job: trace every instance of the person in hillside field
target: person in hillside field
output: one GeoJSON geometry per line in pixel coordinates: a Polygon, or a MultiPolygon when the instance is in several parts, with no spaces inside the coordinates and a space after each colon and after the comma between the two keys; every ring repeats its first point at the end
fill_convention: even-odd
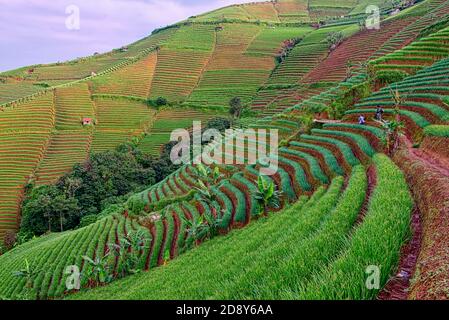
{"type": "Polygon", "coordinates": [[[366,121],[364,115],[360,115],[358,120],[360,125],[365,125],[366,123],[366,121]]]}
{"type": "Polygon", "coordinates": [[[384,109],[380,106],[378,104],[376,111],[375,119],[379,121],[382,121],[383,113],[384,113],[384,109]]]}

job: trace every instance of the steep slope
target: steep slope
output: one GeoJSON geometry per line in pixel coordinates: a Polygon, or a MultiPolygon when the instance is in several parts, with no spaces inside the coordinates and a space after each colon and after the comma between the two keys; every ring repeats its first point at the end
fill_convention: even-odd
{"type": "MultiPolygon", "coordinates": [[[[249,224],[258,216],[259,205],[254,195],[261,165],[247,165],[236,160],[233,165],[219,167],[223,177],[210,190],[217,200],[207,204],[198,194],[193,199],[174,201],[156,214],[139,220],[130,219],[126,208],[119,208],[113,214],[86,228],[36,239],[0,257],[0,297],[21,297],[26,291],[21,280],[12,276],[9,271],[21,268],[25,258],[44,271],[34,282],[40,298],[60,297],[65,293],[63,269],[69,262],[81,265],[80,258],[84,253],[92,258],[105,256],[109,245],[130,230],[141,230],[146,234],[147,246],[139,253],[141,268],[147,270],[166,264],[170,265],[103,290],[127,298],[118,288],[123,284],[143,293],[142,298],[154,297],[151,288],[170,278],[165,295],[172,298],[185,297],[177,290],[188,288],[184,293],[190,298],[198,298],[199,289],[204,290],[204,298],[338,298],[374,298],[377,292],[353,287],[367,263],[378,263],[386,276],[396,270],[400,250],[406,235],[413,204],[402,174],[385,156],[376,154],[385,152],[385,129],[373,120],[374,106],[385,106],[385,119],[396,119],[391,102],[391,89],[407,93],[407,99],[396,108],[406,127],[407,139],[420,143],[424,129],[432,124],[447,125],[449,119],[444,86],[449,64],[442,54],[433,55],[432,48],[445,45],[445,30],[423,39],[384,58],[396,68],[397,56],[415,54],[413,48],[422,47],[408,77],[363,99],[339,121],[330,121],[305,133],[301,126],[301,108],[311,104],[327,107],[342,89],[363,83],[368,77],[362,67],[350,75],[342,73],[350,60],[361,64],[405,46],[414,40],[420,31],[447,14],[447,1],[428,0],[428,13],[418,17],[412,12],[383,22],[384,32],[358,31],[353,25],[326,27],[315,30],[306,26],[277,26],[279,33],[274,36],[271,28],[251,21],[251,17],[263,14],[254,8],[281,11],[282,6],[295,6],[302,13],[305,1],[278,1],[272,4],[225,7],[238,17],[236,22],[222,21],[179,24],[162,31],[123,50],[87,60],[96,64],[98,74],[87,73],[84,66],[77,71],[69,64],[58,66],[39,66],[34,70],[12,72],[21,82],[50,81],[73,81],[47,89],[40,94],[2,106],[0,137],[4,142],[0,147],[5,156],[0,156],[0,233],[15,229],[24,185],[33,177],[42,183],[54,181],[76,161],[69,152],[76,149],[81,160],[89,151],[107,150],[134,137],[142,138],[140,147],[155,154],[173,127],[189,127],[193,118],[207,119],[217,113],[207,108],[223,110],[231,97],[239,96],[259,110],[279,100],[269,116],[252,122],[248,127],[258,129],[277,129],[283,142],[280,152],[278,172],[270,178],[283,193],[281,206],[294,206],[270,220],[260,229],[273,232],[273,237],[265,237],[268,245],[246,257],[229,255],[231,267],[223,273],[213,271],[223,267],[209,260],[241,240],[244,251],[259,245],[258,223],[249,224]],[[185,244],[194,242],[187,232],[188,221],[193,223],[207,212],[219,216],[221,234],[247,226],[256,233],[253,239],[246,230],[209,242],[179,259],[172,260],[185,251],[185,244]],[[274,57],[282,42],[297,36],[304,40],[276,70],[274,57]],[[208,283],[202,269],[189,280],[200,278],[205,281],[187,281],[181,267],[210,262],[209,277],[219,282],[208,283]],[[331,30],[342,30],[349,38],[329,55],[324,41],[331,30]],[[156,110],[148,107],[150,100],[163,95],[175,103],[186,101],[168,110],[156,110]],[[270,273],[256,265],[279,260],[279,268],[270,273]],[[80,119],[87,115],[95,117],[95,127],[83,129],[80,119]],[[101,61],[113,57],[121,61],[108,70],[101,61]],[[366,126],[356,124],[361,113],[369,120],[366,126]],[[254,281],[266,276],[266,287],[254,281]],[[219,292],[215,284],[221,284],[228,290],[219,292]],[[358,205],[344,210],[353,199],[358,205]],[[365,52],[356,46],[361,43],[368,46],[365,52]],[[249,17],[244,24],[240,20],[246,13],[249,17]],[[140,279],[151,289],[141,288],[140,279]],[[303,101],[294,109],[283,109],[303,101]],[[201,111],[185,108],[203,106],[201,111]],[[293,221],[276,228],[284,220],[293,221]],[[69,76],[62,79],[60,71],[69,76]],[[17,151],[17,144],[25,146],[17,151]]],[[[203,179],[194,165],[186,165],[156,185],[133,197],[144,201],[148,211],[167,200],[187,195],[203,179]]],[[[352,12],[359,1],[345,1],[338,5],[328,1],[308,1],[308,18],[352,12]]],[[[412,153],[432,171],[436,166],[422,153],[412,153]]],[[[251,156],[242,152],[239,160],[246,160],[251,156]]],[[[297,18],[296,13],[284,19],[297,18]]]]}

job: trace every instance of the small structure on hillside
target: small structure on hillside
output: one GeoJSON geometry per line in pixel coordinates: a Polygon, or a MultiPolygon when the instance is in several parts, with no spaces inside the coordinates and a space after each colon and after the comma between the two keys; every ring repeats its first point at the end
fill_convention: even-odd
{"type": "Polygon", "coordinates": [[[225,30],[224,29],[224,27],[222,26],[217,26],[215,29],[216,32],[221,31],[225,30]]]}
{"type": "Polygon", "coordinates": [[[119,49],[121,53],[122,52],[126,52],[130,49],[126,46],[122,47],[119,49]]]}
{"type": "Polygon", "coordinates": [[[92,78],[93,77],[97,76],[97,73],[93,71],[91,73],[92,78]]]}
{"type": "Polygon", "coordinates": [[[83,126],[89,126],[93,125],[93,119],[91,118],[83,118],[82,121],[83,126]]]}

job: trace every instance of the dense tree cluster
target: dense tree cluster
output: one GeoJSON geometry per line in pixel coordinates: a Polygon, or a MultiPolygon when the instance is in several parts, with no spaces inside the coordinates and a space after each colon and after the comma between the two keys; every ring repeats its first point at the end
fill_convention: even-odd
{"type": "MultiPolygon", "coordinates": [[[[93,154],[83,163],[75,165],[72,171],[60,179],[56,185],[46,186],[29,186],[27,196],[23,204],[20,237],[25,238],[41,235],[49,231],[62,231],[78,227],[83,219],[94,221],[96,215],[111,205],[124,202],[130,194],[140,191],[161,180],[176,169],[169,159],[169,151],[164,151],[159,159],[143,153],[130,144],[120,145],[116,150],[93,154]]],[[[164,149],[169,150],[168,146],[164,149]]]]}

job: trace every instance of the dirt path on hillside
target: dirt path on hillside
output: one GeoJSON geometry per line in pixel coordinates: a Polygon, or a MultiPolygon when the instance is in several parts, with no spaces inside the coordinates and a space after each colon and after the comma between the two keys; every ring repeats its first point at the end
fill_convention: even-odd
{"type": "Polygon", "coordinates": [[[407,300],[409,294],[410,282],[415,272],[418,258],[420,252],[423,232],[421,216],[419,209],[415,207],[412,217],[412,226],[411,226],[413,234],[412,239],[402,248],[399,266],[397,274],[391,278],[385,287],[378,296],[378,300],[407,300]]]}
{"type": "Polygon", "coordinates": [[[355,224],[356,225],[363,223],[365,217],[368,211],[371,198],[374,191],[377,185],[377,173],[375,165],[370,165],[370,166],[367,171],[368,183],[367,191],[366,194],[365,199],[355,224]]]}
{"type": "Polygon", "coordinates": [[[400,147],[392,158],[403,171],[413,195],[417,207],[413,213],[412,226],[414,233],[412,240],[402,251],[399,272],[396,277],[392,278],[387,286],[379,295],[379,299],[387,300],[400,299],[449,299],[447,288],[449,269],[449,253],[447,249],[449,245],[449,193],[448,189],[449,181],[449,167],[446,160],[431,152],[414,148],[409,140],[401,137],[400,147]]]}
{"type": "Polygon", "coordinates": [[[401,142],[405,144],[411,154],[417,157],[421,161],[428,167],[434,170],[440,172],[444,176],[449,177],[449,161],[436,154],[432,152],[421,149],[413,148],[411,141],[407,138],[403,138],[401,142]]]}

